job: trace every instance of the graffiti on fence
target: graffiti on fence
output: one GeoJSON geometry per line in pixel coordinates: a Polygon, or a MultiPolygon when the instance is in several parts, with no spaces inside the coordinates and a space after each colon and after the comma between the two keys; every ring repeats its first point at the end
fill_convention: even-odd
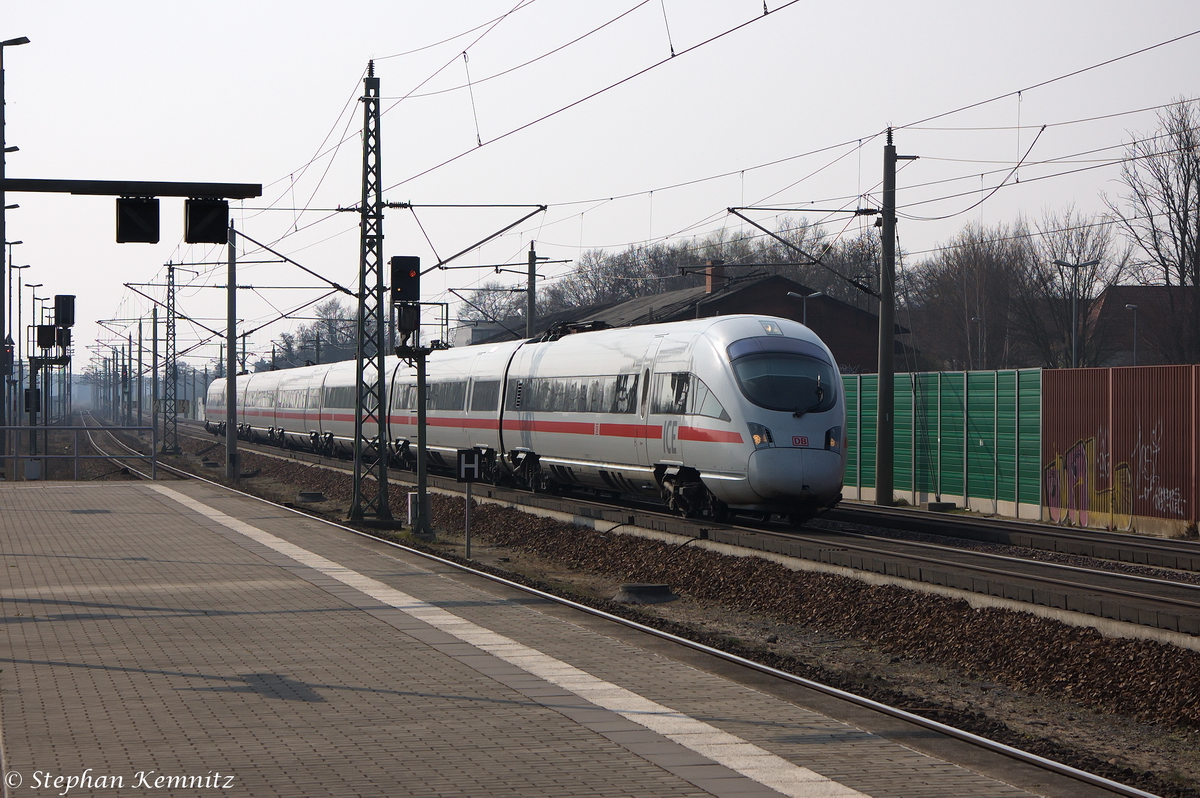
{"type": "Polygon", "coordinates": [[[1136,464],[1136,487],[1138,498],[1149,503],[1156,513],[1163,517],[1186,518],[1187,502],[1180,487],[1167,487],[1159,472],[1159,457],[1162,452],[1163,422],[1161,417],[1152,428],[1148,435],[1144,433],[1139,419],[1138,439],[1130,457],[1136,464]]]}
{"type": "Polygon", "coordinates": [[[1091,523],[1101,524],[1114,529],[1130,529],[1132,522],[1132,490],[1131,469],[1128,462],[1122,462],[1113,469],[1108,445],[1103,430],[1099,436],[1078,441],[1065,452],[1058,454],[1043,468],[1043,485],[1046,504],[1050,518],[1054,523],[1087,526],[1091,523]]]}

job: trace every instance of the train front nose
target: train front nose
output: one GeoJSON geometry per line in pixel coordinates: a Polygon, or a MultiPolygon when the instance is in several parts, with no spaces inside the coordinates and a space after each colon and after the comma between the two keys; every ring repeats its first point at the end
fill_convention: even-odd
{"type": "Polygon", "coordinates": [[[766,503],[824,506],[834,501],[840,495],[842,487],[841,459],[839,453],[825,450],[781,447],[758,449],[751,454],[748,466],[748,480],[750,488],[766,503]]]}

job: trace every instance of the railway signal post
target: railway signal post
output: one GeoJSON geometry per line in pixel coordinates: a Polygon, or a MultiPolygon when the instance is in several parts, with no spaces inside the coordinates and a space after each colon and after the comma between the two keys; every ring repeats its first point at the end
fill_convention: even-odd
{"type": "Polygon", "coordinates": [[[400,343],[395,349],[395,354],[413,364],[417,373],[416,397],[417,413],[417,506],[411,532],[417,539],[430,542],[436,538],[430,523],[430,509],[427,485],[426,429],[426,358],[433,351],[433,347],[422,347],[419,342],[420,320],[420,258],[412,256],[395,256],[390,259],[394,326],[400,337],[400,343]]]}

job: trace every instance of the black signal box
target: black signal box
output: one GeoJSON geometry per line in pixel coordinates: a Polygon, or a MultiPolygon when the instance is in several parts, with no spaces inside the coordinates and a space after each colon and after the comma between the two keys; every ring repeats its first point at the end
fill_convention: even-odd
{"type": "Polygon", "coordinates": [[[392,303],[420,302],[420,258],[416,256],[393,256],[390,260],[392,276],[392,303]]]}
{"type": "Polygon", "coordinates": [[[159,200],[155,198],[129,198],[123,197],[116,200],[116,239],[117,243],[159,243],[159,200]]]}
{"type": "Polygon", "coordinates": [[[228,242],[229,206],[227,200],[205,199],[188,199],[185,203],[185,243],[199,243],[222,244],[228,242]]]}
{"type": "Polygon", "coordinates": [[[72,327],[75,322],[75,295],[55,295],[54,299],[55,325],[61,327],[72,327]]]}
{"type": "Polygon", "coordinates": [[[41,349],[48,349],[57,346],[57,328],[53,325],[37,325],[37,346],[41,349]]]}

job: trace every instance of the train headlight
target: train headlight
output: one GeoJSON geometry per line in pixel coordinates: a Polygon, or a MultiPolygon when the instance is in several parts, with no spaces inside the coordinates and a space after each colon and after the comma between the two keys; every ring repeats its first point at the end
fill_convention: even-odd
{"type": "Polygon", "coordinates": [[[841,426],[836,426],[827,430],[825,434],[825,449],[830,450],[836,450],[840,448],[841,444],[842,430],[841,426]]]}
{"type": "Polygon", "coordinates": [[[752,441],[756,449],[769,448],[773,448],[774,444],[773,437],[770,430],[764,426],[756,423],[751,422],[748,425],[752,441]]]}

